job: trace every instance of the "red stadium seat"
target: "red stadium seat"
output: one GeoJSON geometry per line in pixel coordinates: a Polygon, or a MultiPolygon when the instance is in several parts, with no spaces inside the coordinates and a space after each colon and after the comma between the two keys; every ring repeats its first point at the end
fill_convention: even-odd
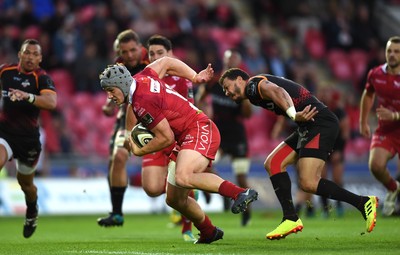
{"type": "Polygon", "coordinates": [[[57,104],[59,108],[63,108],[65,105],[69,103],[73,94],[75,90],[74,85],[74,80],[72,76],[69,72],[68,70],[59,68],[61,69],[57,69],[49,70],[48,73],[54,82],[56,89],[58,97],[57,98],[57,104]]]}
{"type": "Polygon", "coordinates": [[[330,50],[328,53],[328,62],[330,69],[332,72],[335,78],[344,81],[352,81],[353,77],[353,73],[352,64],[349,58],[346,53],[342,50],[334,49],[335,50],[330,50]]]}
{"type": "Polygon", "coordinates": [[[358,82],[362,79],[365,74],[368,65],[369,59],[368,53],[362,50],[358,50],[354,49],[356,50],[351,50],[348,55],[349,58],[352,66],[353,72],[353,77],[354,85],[358,85],[358,82]]]}
{"type": "Polygon", "coordinates": [[[308,52],[312,58],[316,59],[320,59],[324,57],[326,52],[326,48],[325,39],[323,33],[317,29],[313,28],[311,28],[306,31],[304,44],[308,52]]]}

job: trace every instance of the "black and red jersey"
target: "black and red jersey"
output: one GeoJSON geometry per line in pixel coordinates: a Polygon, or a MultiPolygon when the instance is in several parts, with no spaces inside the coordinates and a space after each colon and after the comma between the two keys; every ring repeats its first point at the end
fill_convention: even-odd
{"type": "Polygon", "coordinates": [[[2,86],[2,107],[0,113],[0,129],[12,135],[27,136],[39,135],[39,127],[38,120],[40,109],[27,101],[11,101],[8,95],[9,88],[18,89],[36,95],[40,95],[41,92],[47,90],[55,93],[55,86],[53,81],[44,70],[40,68],[28,73],[23,73],[17,64],[13,64],[11,65],[4,65],[0,66],[0,78],[2,86]]]}
{"type": "Polygon", "coordinates": [[[286,116],[286,111],[275,104],[272,100],[262,99],[259,90],[259,85],[262,80],[267,80],[286,90],[289,95],[292,99],[296,111],[302,111],[306,106],[310,105],[317,108],[315,109],[319,111],[322,109],[327,107],[313,95],[304,87],[299,84],[285,78],[267,74],[262,74],[251,78],[246,87],[245,93],[248,98],[253,105],[261,106],[262,107],[273,112],[278,115],[282,115],[286,116]]]}

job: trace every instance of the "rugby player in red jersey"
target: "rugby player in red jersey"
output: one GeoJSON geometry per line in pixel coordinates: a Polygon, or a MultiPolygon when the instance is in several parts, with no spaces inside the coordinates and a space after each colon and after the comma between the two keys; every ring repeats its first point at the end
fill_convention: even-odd
{"type": "MultiPolygon", "coordinates": [[[[142,184],[143,188],[148,195],[152,197],[158,196],[166,192],[166,179],[168,171],[169,156],[175,146],[175,143],[170,146],[160,151],[144,155],[142,162],[142,184]]],[[[149,61],[153,62],[165,56],[173,57],[172,42],[167,38],[160,35],[153,35],[148,39],[147,44],[149,61]]],[[[162,79],[169,88],[173,89],[186,98],[192,103],[194,102],[193,95],[193,85],[191,81],[178,76],[166,75],[162,79]]],[[[175,216],[180,221],[177,221],[183,225],[181,230],[184,241],[193,242],[197,240],[193,235],[192,230],[192,222],[181,215],[177,216],[176,211],[172,211],[171,217],[175,216]]],[[[193,189],[189,194],[191,197],[195,197],[195,193],[193,189]]]]}
{"type": "Polygon", "coordinates": [[[213,70],[210,65],[198,74],[183,62],[175,58],[163,57],[151,63],[142,71],[132,77],[124,66],[115,65],[107,67],[100,76],[101,87],[107,92],[108,97],[118,104],[129,102],[132,109],[128,114],[134,114],[137,120],[154,133],[155,137],[146,145],[140,148],[130,141],[131,151],[137,156],[141,156],[161,150],[176,142],[176,146],[171,156],[172,160],[168,167],[168,174],[167,195],[166,200],[167,204],[178,211],[191,221],[200,232],[200,236],[196,243],[210,243],[223,238],[223,231],[212,224],[209,218],[200,207],[196,200],[188,196],[191,189],[198,189],[232,198],[234,202],[231,209],[233,213],[240,213],[247,209],[247,205],[258,198],[258,193],[252,189],[244,189],[210,172],[211,163],[214,159],[220,143],[220,134],[215,124],[203,113],[184,97],[175,91],[168,88],[160,78],[166,75],[176,75],[188,79],[195,83],[207,82],[213,77],[213,70]]]}
{"type": "Polygon", "coordinates": [[[386,63],[376,67],[370,70],[367,77],[367,81],[360,103],[360,117],[359,121],[360,127],[360,132],[364,137],[371,138],[371,130],[367,119],[377,97],[377,105],[376,112],[378,119],[378,126],[372,136],[372,140],[370,145],[369,168],[374,177],[383,184],[387,191],[382,212],[386,216],[392,215],[395,209],[395,204],[397,196],[400,191],[400,183],[391,176],[387,166],[388,161],[396,155],[400,153],[400,36],[393,36],[387,41],[385,54],[386,56],[386,63]]]}

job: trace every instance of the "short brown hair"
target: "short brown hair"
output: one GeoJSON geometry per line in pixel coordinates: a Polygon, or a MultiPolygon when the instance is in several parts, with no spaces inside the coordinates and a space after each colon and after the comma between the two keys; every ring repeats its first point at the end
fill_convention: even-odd
{"type": "Polygon", "coordinates": [[[400,43],[400,36],[392,36],[394,37],[390,37],[388,40],[388,42],[396,43],[400,43]]]}
{"type": "Polygon", "coordinates": [[[120,51],[119,50],[120,43],[125,43],[130,41],[134,41],[139,44],[141,44],[139,35],[134,31],[132,29],[128,29],[119,33],[117,37],[114,42],[114,51],[116,52],[120,51]]]}

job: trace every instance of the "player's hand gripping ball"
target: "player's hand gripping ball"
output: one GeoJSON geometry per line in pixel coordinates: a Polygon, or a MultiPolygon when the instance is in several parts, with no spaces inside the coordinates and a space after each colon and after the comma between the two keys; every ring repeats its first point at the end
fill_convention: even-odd
{"type": "Polygon", "coordinates": [[[140,123],[133,127],[133,128],[131,132],[131,138],[134,143],[139,147],[141,148],[147,144],[154,136],[155,135],[140,123]]]}

